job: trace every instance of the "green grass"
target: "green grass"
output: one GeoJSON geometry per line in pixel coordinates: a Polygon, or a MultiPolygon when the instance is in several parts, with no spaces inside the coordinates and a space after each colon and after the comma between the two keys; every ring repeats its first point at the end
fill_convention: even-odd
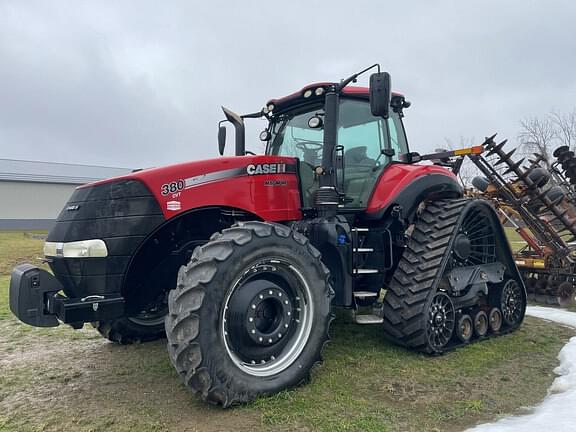
{"type": "Polygon", "coordinates": [[[260,400],[254,405],[262,410],[264,425],[288,425],[294,429],[308,427],[317,430],[430,430],[435,427],[441,430],[459,430],[477,420],[486,419],[513,411],[519,407],[535,403],[544,393],[540,393],[549,385],[552,374],[546,363],[554,364],[556,351],[570,333],[529,318],[522,329],[514,334],[472,345],[440,357],[430,357],[409,352],[384,343],[377,327],[362,328],[342,320],[334,327],[334,341],[326,351],[326,362],[320,373],[316,374],[313,385],[304,387],[297,392],[287,391],[272,398],[260,400]]]}
{"type": "Polygon", "coordinates": [[[15,265],[27,262],[37,265],[41,265],[41,259],[44,255],[42,250],[44,241],[42,238],[46,233],[42,231],[25,232],[15,231],[0,231],[0,275],[9,275],[12,269],[15,265]]]}
{"type": "Polygon", "coordinates": [[[506,235],[511,247],[514,252],[517,251],[526,245],[526,243],[522,238],[516,231],[514,228],[510,227],[504,227],[506,235]]]}
{"type": "Polygon", "coordinates": [[[340,311],[331,331],[332,341],[324,352],[325,364],[314,369],[312,383],[240,407],[224,410],[204,404],[183,386],[167,359],[164,341],[138,345],[118,346],[106,342],[89,326],[79,332],[65,326],[46,329],[33,328],[18,322],[8,310],[8,269],[15,264],[41,255],[42,241],[20,233],[0,233],[0,393],[0,431],[173,431],[188,430],[283,431],[300,430],[323,431],[458,431],[536,403],[544,397],[553,377],[557,352],[574,331],[533,319],[527,319],[521,329],[513,334],[475,344],[440,357],[430,357],[410,352],[385,342],[378,326],[359,326],[352,323],[344,311],[340,311]]]}

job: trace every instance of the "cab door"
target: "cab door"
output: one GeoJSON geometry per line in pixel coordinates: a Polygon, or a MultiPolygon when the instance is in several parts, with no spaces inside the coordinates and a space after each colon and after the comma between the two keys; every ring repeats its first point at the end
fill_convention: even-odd
{"type": "Polygon", "coordinates": [[[343,168],[338,173],[338,182],[346,198],[345,207],[352,208],[365,208],[377,180],[384,168],[393,158],[384,154],[384,150],[389,147],[389,129],[387,121],[380,117],[376,117],[371,114],[369,103],[365,100],[343,99],[340,104],[338,135],[338,145],[343,146],[343,168]]]}

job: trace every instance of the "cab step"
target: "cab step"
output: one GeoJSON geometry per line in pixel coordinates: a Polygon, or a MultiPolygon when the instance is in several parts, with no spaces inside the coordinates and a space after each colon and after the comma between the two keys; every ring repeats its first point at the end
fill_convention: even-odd
{"type": "Polygon", "coordinates": [[[353,274],[356,275],[372,274],[376,274],[380,272],[379,271],[378,269],[368,269],[360,268],[356,268],[354,269],[353,270],[353,274]]]}
{"type": "Polygon", "coordinates": [[[356,291],[353,293],[355,298],[363,298],[376,297],[380,294],[379,293],[370,291],[356,291]]]}
{"type": "Polygon", "coordinates": [[[379,324],[383,323],[383,318],[379,316],[372,314],[355,314],[354,317],[354,322],[358,324],[364,325],[375,324],[379,324]]]}

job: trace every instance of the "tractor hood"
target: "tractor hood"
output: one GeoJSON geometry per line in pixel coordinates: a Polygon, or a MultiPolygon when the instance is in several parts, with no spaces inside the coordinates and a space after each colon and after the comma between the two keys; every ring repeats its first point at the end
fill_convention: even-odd
{"type": "Polygon", "coordinates": [[[219,206],[236,208],[254,213],[262,219],[271,220],[291,220],[300,218],[300,199],[297,175],[297,159],[290,157],[255,155],[248,155],[239,157],[226,157],[181,163],[158,168],[145,169],[121,176],[85,185],[79,188],[89,188],[108,183],[135,180],[144,184],[156,198],[167,220],[187,210],[209,206],[219,206]]]}

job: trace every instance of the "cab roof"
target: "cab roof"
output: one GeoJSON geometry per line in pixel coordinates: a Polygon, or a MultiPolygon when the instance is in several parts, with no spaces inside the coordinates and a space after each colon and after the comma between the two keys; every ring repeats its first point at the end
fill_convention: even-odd
{"type": "MultiPolygon", "coordinates": [[[[293,93],[283,97],[269,100],[266,104],[267,107],[273,105],[276,111],[281,111],[294,105],[311,102],[323,96],[329,88],[338,83],[326,82],[318,82],[316,83],[312,83],[293,93]],[[315,93],[319,88],[323,92],[319,95],[316,95],[315,93]],[[311,95],[305,98],[305,94],[307,91],[311,91],[311,95]]],[[[369,87],[351,86],[346,86],[342,91],[343,94],[349,96],[363,98],[368,98],[369,94],[369,87]]],[[[404,97],[401,93],[392,92],[392,97],[404,97]]]]}

